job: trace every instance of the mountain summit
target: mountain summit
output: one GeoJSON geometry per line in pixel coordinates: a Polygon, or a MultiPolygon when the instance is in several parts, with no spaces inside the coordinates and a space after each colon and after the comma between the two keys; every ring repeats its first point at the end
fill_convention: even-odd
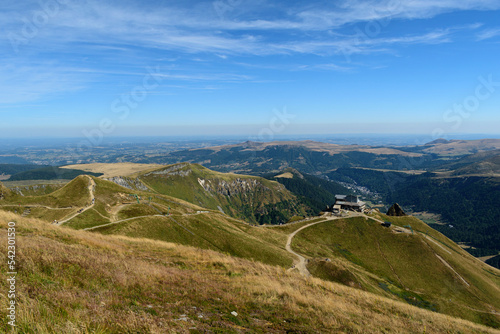
{"type": "Polygon", "coordinates": [[[390,216],[406,216],[406,214],[403,210],[399,205],[398,203],[394,203],[389,209],[387,212],[387,215],[390,216]]]}

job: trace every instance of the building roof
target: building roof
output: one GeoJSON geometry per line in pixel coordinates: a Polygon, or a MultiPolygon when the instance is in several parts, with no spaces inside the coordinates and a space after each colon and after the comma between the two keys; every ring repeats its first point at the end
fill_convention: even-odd
{"type": "Polygon", "coordinates": [[[356,207],[360,207],[365,205],[365,202],[360,201],[358,202],[339,201],[336,201],[335,205],[340,205],[356,207]]]}
{"type": "Polygon", "coordinates": [[[336,200],[345,200],[350,202],[354,202],[354,201],[358,202],[360,196],[356,195],[335,195],[336,200]]]}
{"type": "Polygon", "coordinates": [[[359,202],[359,196],[355,195],[348,195],[345,197],[346,201],[353,202],[359,202]]]}

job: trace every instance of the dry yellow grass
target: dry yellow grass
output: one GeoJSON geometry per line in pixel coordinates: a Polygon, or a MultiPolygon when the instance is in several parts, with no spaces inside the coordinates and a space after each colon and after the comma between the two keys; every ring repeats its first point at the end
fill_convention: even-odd
{"type": "Polygon", "coordinates": [[[135,173],[151,171],[165,166],[162,165],[154,164],[123,163],[93,163],[91,164],[80,164],[70,165],[62,167],[62,168],[83,170],[89,172],[99,173],[103,173],[102,178],[108,178],[118,176],[127,176],[135,174],[135,173]]]}
{"type": "Polygon", "coordinates": [[[392,172],[408,174],[413,175],[420,175],[426,172],[426,170],[398,170],[384,169],[374,168],[356,167],[350,167],[356,169],[369,170],[385,172],[392,172]]]}
{"type": "Polygon", "coordinates": [[[279,175],[275,176],[275,178],[286,178],[291,179],[293,178],[293,174],[289,172],[284,172],[286,173],[283,173],[279,175]]]}
{"type": "Polygon", "coordinates": [[[448,142],[433,145],[423,151],[427,153],[433,153],[443,155],[460,155],[476,153],[482,151],[500,149],[500,139],[483,139],[479,140],[452,140],[448,142]]]}
{"type": "MultiPolygon", "coordinates": [[[[17,226],[18,295],[17,324],[18,333],[164,333],[168,332],[281,333],[289,332],[314,333],[498,333],[498,331],[459,319],[424,310],[358,290],[313,278],[307,279],[283,269],[200,249],[146,239],[99,235],[50,225],[38,220],[22,218],[10,213],[0,212],[0,226],[3,236],[0,240],[0,249],[6,250],[6,231],[8,221],[15,221],[17,226]],[[238,316],[231,315],[234,310],[238,316]]],[[[6,306],[6,280],[0,282],[0,303],[6,306]]],[[[2,322],[0,332],[6,332],[11,328],[2,322]]],[[[1,251],[1,262],[6,263],[6,251],[1,251]]],[[[5,319],[6,311],[2,306],[0,316],[5,319]]],[[[7,266],[1,265],[1,270],[4,275],[7,266]]]]}

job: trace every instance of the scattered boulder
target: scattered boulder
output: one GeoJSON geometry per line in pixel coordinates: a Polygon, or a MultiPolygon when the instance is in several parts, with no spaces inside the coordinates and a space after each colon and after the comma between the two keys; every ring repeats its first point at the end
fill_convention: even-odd
{"type": "Polygon", "coordinates": [[[391,216],[406,216],[406,214],[403,210],[399,205],[398,203],[394,203],[389,209],[386,214],[386,215],[391,216]]]}

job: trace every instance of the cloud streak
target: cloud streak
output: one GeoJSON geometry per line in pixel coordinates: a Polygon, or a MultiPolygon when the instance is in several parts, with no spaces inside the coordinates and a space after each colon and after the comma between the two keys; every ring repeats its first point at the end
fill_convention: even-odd
{"type": "Polygon", "coordinates": [[[468,0],[459,1],[447,0],[414,0],[410,1],[402,0],[365,1],[355,0],[343,0],[338,7],[330,10],[320,9],[307,10],[298,14],[304,23],[308,23],[311,26],[334,28],[349,24],[353,24],[361,22],[403,19],[426,19],[434,17],[441,14],[455,11],[474,10],[496,10],[500,9],[500,2],[492,0],[480,0],[476,1],[468,0]]]}
{"type": "MultiPolygon", "coordinates": [[[[229,82],[259,79],[248,76],[207,70],[203,73],[194,74],[195,66],[187,61],[194,56],[227,63],[234,57],[313,56],[326,57],[358,54],[362,55],[396,53],[399,46],[452,43],[457,33],[478,28],[478,26],[448,27],[434,27],[428,30],[399,33],[391,31],[369,38],[360,38],[352,30],[358,23],[428,19],[444,13],[469,10],[500,10],[500,2],[492,0],[433,1],[429,0],[380,0],[376,1],[344,0],[339,2],[298,4],[276,1],[260,1],[256,3],[233,1],[234,6],[221,13],[211,1],[199,1],[186,5],[161,2],[161,7],[136,1],[108,2],[89,0],[81,2],[70,0],[49,14],[42,4],[53,3],[57,0],[47,0],[46,2],[26,1],[5,6],[0,14],[0,29],[5,32],[0,37],[0,55],[12,65],[10,69],[0,67],[0,74],[9,84],[1,84],[0,103],[12,103],[36,100],[50,93],[72,92],[81,89],[101,75],[118,76],[134,76],[141,72],[146,64],[168,64],[161,59],[176,59],[177,72],[169,75],[172,80],[217,80],[229,82]],[[24,39],[16,51],[12,44],[12,35],[24,39]],[[31,25],[34,32],[31,36],[25,36],[31,25]],[[34,64],[32,60],[38,58],[43,60],[34,64]]],[[[349,71],[355,64],[342,65],[340,59],[319,59],[317,63],[304,65],[300,70],[349,71]]],[[[477,34],[478,42],[500,36],[500,29],[488,29],[477,34]]],[[[287,68],[296,71],[298,61],[287,68]]],[[[278,63],[275,68],[284,69],[278,63]]]]}
{"type": "MultiPolygon", "coordinates": [[[[497,1],[482,0],[476,1],[408,1],[399,0],[370,2],[369,6],[362,1],[346,1],[334,8],[299,9],[289,10],[282,8],[280,16],[273,20],[265,19],[237,18],[218,18],[213,11],[200,13],[172,7],[166,7],[151,11],[129,2],[127,6],[115,6],[89,0],[81,4],[75,2],[60,10],[57,14],[39,29],[33,44],[56,48],[73,43],[89,43],[83,49],[107,46],[127,49],[139,47],[195,53],[201,52],[260,55],[279,54],[295,50],[285,45],[293,43],[303,43],[312,37],[316,40],[315,45],[325,44],[328,49],[332,46],[331,35],[326,32],[361,22],[384,20],[429,18],[449,11],[464,10],[499,9],[500,5],[497,1]]],[[[4,31],[22,34],[23,25],[14,24],[16,16],[7,11],[1,16],[4,31]]],[[[333,44],[348,43],[348,35],[343,38],[337,38],[333,44]]],[[[413,36],[401,36],[399,40],[413,39],[413,36]]],[[[304,53],[305,49],[298,47],[297,52],[304,53]]],[[[318,53],[316,47],[311,53],[318,53]]],[[[28,13],[23,19],[30,18],[28,13]]],[[[426,43],[424,36],[421,43],[426,43]]]]}
{"type": "Polygon", "coordinates": [[[486,29],[482,31],[477,34],[477,40],[480,41],[481,41],[498,37],[500,36],[500,28],[495,28],[497,29],[486,29]]]}

